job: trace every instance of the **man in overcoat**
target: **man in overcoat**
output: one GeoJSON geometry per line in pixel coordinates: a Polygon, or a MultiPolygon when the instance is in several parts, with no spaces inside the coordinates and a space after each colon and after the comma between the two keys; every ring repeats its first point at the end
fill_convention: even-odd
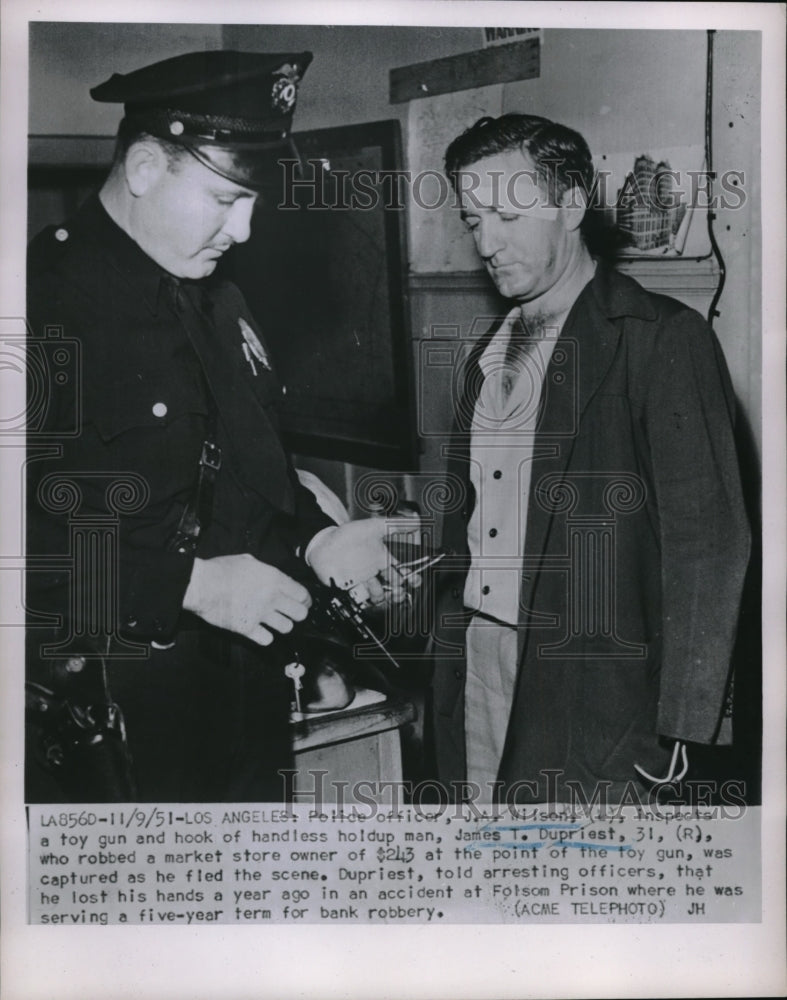
{"type": "Polygon", "coordinates": [[[44,230],[31,244],[28,269],[31,386],[27,494],[28,678],[39,686],[36,719],[47,735],[28,750],[28,802],[132,797],[148,801],[280,801],[286,786],[278,771],[292,766],[289,706],[296,679],[286,675],[280,639],[308,616],[310,578],[351,590],[359,601],[380,601],[390,560],[383,542],[384,518],[334,526],[297,478],[279,435],[276,411],[282,392],[261,331],[236,286],[213,275],[220,256],[248,238],[255,202],[278,176],[278,158],[293,155],[290,132],[299,84],[312,55],[211,51],[185,54],[111,79],[90,91],[95,100],[125,104],[114,164],[100,192],[89,198],[70,222],[44,230]],[[104,753],[121,730],[103,702],[120,706],[131,756],[104,753]],[[38,369],[50,373],[42,392],[38,369]],[[46,712],[58,725],[47,731],[46,712]]]}
{"type": "Polygon", "coordinates": [[[434,723],[439,777],[484,801],[645,800],[649,791],[684,777],[692,746],[728,742],[730,663],[750,542],[733,437],[734,399],[724,357],[713,332],[697,312],[670,298],[654,294],[590,256],[582,227],[594,175],[590,151],[580,134],[537,116],[510,114],[480,120],[448,146],[446,166],[477,250],[500,293],[511,301],[511,310],[474,344],[463,370],[448,470],[464,491],[462,507],[446,517],[443,542],[452,551],[451,568],[441,573],[435,632],[434,723]]]}

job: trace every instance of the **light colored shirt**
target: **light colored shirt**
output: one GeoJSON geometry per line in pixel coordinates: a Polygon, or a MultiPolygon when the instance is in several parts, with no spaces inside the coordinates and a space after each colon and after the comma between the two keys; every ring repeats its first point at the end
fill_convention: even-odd
{"type": "Polygon", "coordinates": [[[565,315],[552,319],[532,337],[514,362],[506,359],[512,330],[522,319],[518,305],[508,315],[486,348],[479,361],[484,378],[475,407],[471,428],[470,480],[475,490],[476,503],[468,525],[467,536],[471,562],[464,593],[464,605],[510,625],[517,625],[535,432],[538,424],[545,376],[565,315]]]}

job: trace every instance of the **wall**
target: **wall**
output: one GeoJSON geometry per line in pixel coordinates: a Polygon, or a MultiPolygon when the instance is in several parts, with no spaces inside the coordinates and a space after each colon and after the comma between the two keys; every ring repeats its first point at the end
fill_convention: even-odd
{"type": "Polygon", "coordinates": [[[123,110],[117,105],[97,103],[90,98],[88,89],[108,79],[113,73],[124,73],[165,58],[200,49],[222,48],[221,25],[121,24],[50,22],[34,22],[30,27],[29,133],[33,135],[114,135],[123,110]]]}
{"type": "Polygon", "coordinates": [[[744,434],[750,443],[750,452],[746,457],[749,477],[756,478],[762,454],[762,341],[772,333],[762,326],[762,247],[760,189],[761,130],[760,123],[761,93],[760,34],[753,32],[718,32],[715,43],[713,122],[714,170],[741,170],[746,200],[738,209],[719,210],[714,231],[727,268],[726,282],[717,307],[719,314],[714,320],[714,327],[721,341],[741,407],[744,434]]]}
{"type": "Polygon", "coordinates": [[[392,68],[451,55],[481,47],[481,28],[361,26],[229,25],[223,28],[224,47],[256,51],[297,51],[305,49],[314,52],[314,59],[303,81],[296,119],[296,130],[307,130],[393,118],[405,121],[408,111],[407,104],[389,104],[388,72],[392,68]]]}

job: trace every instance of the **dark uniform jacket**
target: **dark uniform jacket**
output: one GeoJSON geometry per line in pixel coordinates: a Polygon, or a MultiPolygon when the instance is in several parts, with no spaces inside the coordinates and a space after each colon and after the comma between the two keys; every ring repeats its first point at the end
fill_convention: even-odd
{"type": "Polygon", "coordinates": [[[58,624],[72,647],[80,641],[108,644],[112,694],[125,713],[142,798],[170,800],[277,797],[275,770],[290,763],[286,725],[288,694],[281,672],[260,647],[207,625],[181,611],[194,557],[166,548],[194,491],[202,446],[212,423],[222,458],[212,505],[212,520],[198,540],[199,557],[248,553],[287,572],[304,574],[295,552],[328,523],[309,493],[300,486],[279,437],[275,410],[282,391],[269,365],[253,357],[245,343],[241,320],[260,335],[237,287],[222,281],[178,282],[160,268],[110,219],[96,195],[64,227],[47,229],[31,243],[28,271],[28,316],[31,364],[49,365],[48,389],[31,398],[28,474],[28,600],[32,666],[38,662],[46,624],[58,624]],[[113,536],[112,556],[95,557],[86,538],[102,530],[113,536]]]}
{"type": "MultiPolygon", "coordinates": [[[[624,794],[628,780],[637,782],[635,763],[655,777],[666,773],[674,739],[709,745],[724,740],[721,725],[750,540],[733,437],[734,399],[726,366],[715,335],[696,312],[667,297],[650,294],[630,278],[600,266],[568,315],[547,371],[534,450],[520,600],[518,672],[499,776],[509,789],[519,781],[537,782],[537,792],[521,787],[519,799],[568,799],[570,780],[590,799],[601,781],[608,796],[624,794]]],[[[463,593],[468,564],[466,526],[475,501],[469,479],[470,424],[482,377],[477,361],[496,330],[496,325],[475,346],[466,364],[465,391],[450,451],[449,472],[460,481],[468,501],[446,520],[444,543],[455,552],[454,571],[442,574],[435,638],[434,715],[438,766],[444,782],[465,778],[464,703],[465,679],[463,593]]]]}

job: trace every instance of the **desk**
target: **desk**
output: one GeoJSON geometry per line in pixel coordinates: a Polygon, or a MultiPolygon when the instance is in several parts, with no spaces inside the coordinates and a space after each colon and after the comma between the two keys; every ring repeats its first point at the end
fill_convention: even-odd
{"type": "MultiPolygon", "coordinates": [[[[298,772],[294,779],[295,801],[308,802],[309,798],[298,797],[298,793],[317,799],[316,789],[322,785],[321,801],[335,804],[340,796],[345,804],[365,804],[353,795],[353,784],[362,780],[366,782],[402,781],[402,768],[400,728],[416,717],[415,707],[404,698],[394,697],[370,703],[367,696],[372,692],[359,691],[349,707],[339,711],[296,717],[292,723],[295,764],[298,772]],[[313,776],[309,771],[321,771],[327,774],[313,776]],[[338,790],[333,782],[342,782],[338,790]]],[[[362,793],[364,798],[382,802],[385,793],[365,784],[362,793]]]]}

